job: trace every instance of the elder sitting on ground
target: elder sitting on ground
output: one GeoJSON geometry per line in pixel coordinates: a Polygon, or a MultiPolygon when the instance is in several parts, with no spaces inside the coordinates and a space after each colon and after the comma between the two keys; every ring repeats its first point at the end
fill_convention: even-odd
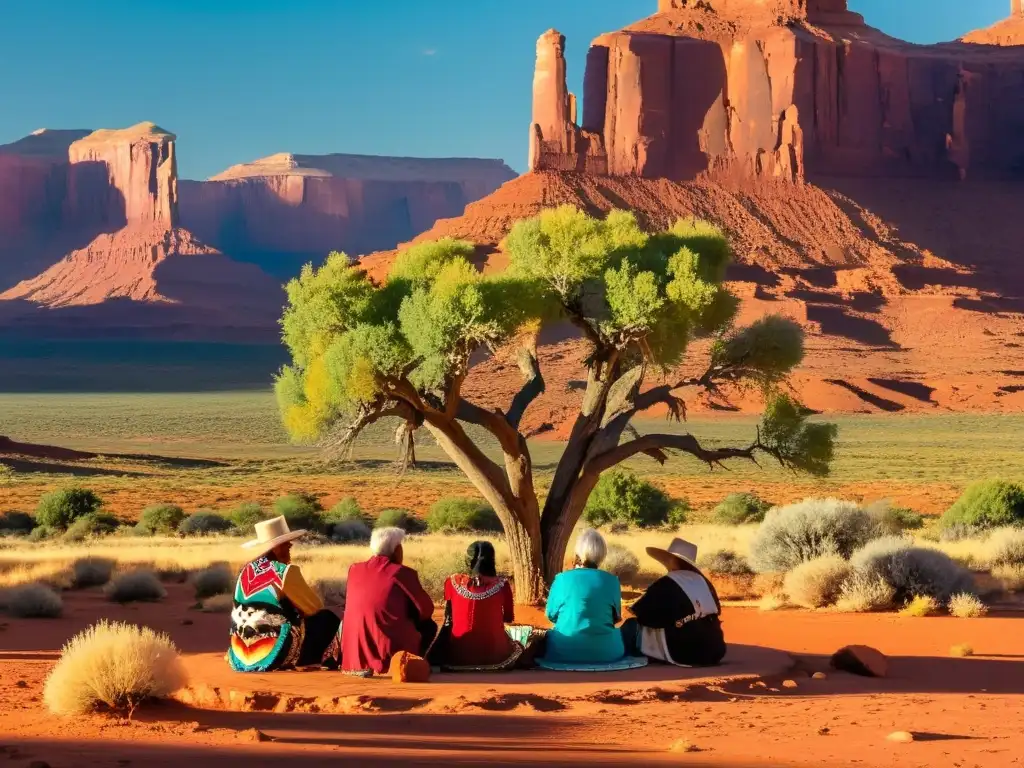
{"type": "Polygon", "coordinates": [[[373,531],[370,544],[371,556],[368,561],[352,565],[348,574],[345,611],[342,629],[343,668],[346,673],[365,675],[386,673],[393,656],[401,650],[424,657],[437,633],[437,625],[431,618],[434,607],[431,599],[423,588],[415,571],[403,565],[403,541],[406,534],[401,528],[381,528],[373,531]]]}
{"type": "Polygon", "coordinates": [[[621,619],[621,588],[617,577],[598,568],[607,555],[607,546],[602,536],[596,530],[588,529],[580,533],[575,546],[574,568],[555,576],[547,601],[546,615],[555,626],[546,634],[546,648],[543,661],[561,664],[605,664],[624,659],[625,653],[621,632],[615,626],[621,619]]]}
{"type": "Polygon", "coordinates": [[[667,568],[668,574],[655,581],[631,608],[636,618],[623,622],[622,633],[627,649],[634,653],[641,653],[650,659],[680,666],[717,666],[727,651],[720,619],[721,604],[713,585],[696,566],[697,546],[676,537],[666,549],[647,547],[647,553],[667,568]]]}
{"type": "Polygon", "coordinates": [[[234,593],[228,661],[235,671],[266,671],[318,664],[329,669],[337,669],[340,662],[339,617],[325,608],[320,598],[306,583],[298,567],[291,564],[291,542],[305,534],[304,530],[291,531],[283,516],[255,524],[257,539],[244,543],[243,548],[253,550],[255,557],[241,569],[234,593]]]}

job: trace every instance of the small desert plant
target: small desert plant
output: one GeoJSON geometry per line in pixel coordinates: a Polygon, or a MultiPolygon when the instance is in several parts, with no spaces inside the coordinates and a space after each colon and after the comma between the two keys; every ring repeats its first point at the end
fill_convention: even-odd
{"type": "Polygon", "coordinates": [[[152,571],[144,570],[136,570],[121,574],[108,583],[104,591],[110,601],[120,603],[154,601],[162,600],[166,597],[167,593],[157,576],[152,571]]]}
{"type": "Polygon", "coordinates": [[[1003,526],[1024,524],[1024,487],[1016,483],[992,479],[972,483],[942,517],[942,526],[949,527],[957,524],[979,529],[989,529],[1003,526]]]}
{"type": "Polygon", "coordinates": [[[384,509],[379,514],[373,526],[374,528],[397,527],[402,529],[409,533],[422,533],[426,528],[426,524],[415,516],[411,511],[403,509],[384,509]]]}
{"type": "Polygon", "coordinates": [[[938,531],[938,540],[941,542],[957,542],[967,540],[980,538],[987,532],[983,529],[975,526],[962,523],[953,523],[948,525],[944,524],[938,531]]]}
{"type": "Polygon", "coordinates": [[[26,513],[18,511],[8,511],[0,514],[0,535],[29,535],[35,527],[35,519],[30,515],[26,513]]]}
{"type": "Polygon", "coordinates": [[[935,598],[929,595],[916,595],[901,609],[900,614],[909,617],[925,617],[935,615],[940,610],[941,606],[935,598]]]}
{"type": "Polygon", "coordinates": [[[130,712],[147,699],[167,697],[186,683],[186,674],[175,647],[167,636],[149,629],[126,624],[101,621],[72,638],[62,650],[60,659],[48,677],[44,689],[44,700],[51,713],[66,716],[87,714],[101,707],[130,712]]]}
{"type": "Polygon", "coordinates": [[[173,504],[165,503],[150,505],[143,510],[136,528],[142,533],[149,535],[170,535],[175,533],[185,518],[185,513],[181,507],[173,504]]]}
{"type": "Polygon", "coordinates": [[[970,657],[974,655],[974,650],[972,646],[968,644],[959,644],[951,647],[950,652],[950,656],[960,658],[970,657]]]}
{"type": "Polygon", "coordinates": [[[987,614],[988,610],[987,606],[976,596],[970,593],[958,593],[950,597],[948,605],[949,614],[957,618],[978,618],[987,614]]]}
{"type": "Polygon", "coordinates": [[[756,494],[743,492],[745,493],[732,493],[716,506],[713,512],[713,519],[715,523],[725,525],[739,525],[747,523],[759,523],[763,521],[766,514],[772,505],[762,500],[756,494]]]}
{"type": "Polygon", "coordinates": [[[105,585],[110,581],[115,567],[114,561],[105,558],[87,557],[75,561],[72,566],[72,587],[80,589],[105,585]]]}
{"type": "Polygon", "coordinates": [[[622,582],[628,582],[636,577],[640,569],[640,562],[636,555],[624,547],[611,543],[607,548],[607,555],[601,566],[602,569],[616,576],[622,582]]]}
{"type": "Polygon", "coordinates": [[[201,607],[201,611],[209,613],[231,613],[234,604],[233,595],[229,594],[218,594],[202,600],[201,607]]]}
{"type": "Polygon", "coordinates": [[[32,542],[41,542],[52,538],[58,535],[58,531],[47,526],[40,525],[33,529],[29,535],[28,539],[32,542]]]}
{"type": "Polygon", "coordinates": [[[71,542],[80,542],[90,538],[109,535],[117,531],[121,523],[115,516],[100,512],[96,512],[78,518],[67,530],[64,535],[64,540],[71,542]]]}
{"type": "Polygon", "coordinates": [[[1024,565],[1024,529],[1013,527],[1008,527],[993,531],[985,546],[986,553],[985,560],[992,567],[1024,565]]]}
{"type": "Polygon", "coordinates": [[[243,502],[237,506],[230,512],[229,517],[230,521],[240,532],[248,534],[253,533],[255,524],[268,519],[271,515],[259,504],[255,502],[243,502]]]}
{"type": "Polygon", "coordinates": [[[445,498],[436,502],[430,509],[427,522],[430,532],[500,532],[502,528],[499,520],[493,509],[482,501],[465,498],[445,498]]]}
{"type": "Polygon", "coordinates": [[[196,572],[192,577],[192,582],[197,600],[202,600],[212,596],[231,592],[235,582],[235,576],[227,564],[218,563],[196,572]]]}
{"type": "Polygon", "coordinates": [[[181,522],[178,528],[179,533],[186,536],[199,536],[224,533],[230,530],[234,527],[231,521],[219,514],[206,510],[199,510],[181,522]]]}
{"type": "Polygon", "coordinates": [[[323,522],[329,526],[343,522],[358,521],[370,526],[371,518],[365,514],[358,502],[354,497],[346,497],[329,509],[323,516],[323,522]]]}
{"type": "Polygon", "coordinates": [[[323,527],[322,513],[324,509],[315,496],[305,493],[291,493],[277,499],[274,504],[274,514],[285,518],[291,531],[302,529],[317,532],[322,531],[323,527]]]}
{"type": "Polygon", "coordinates": [[[856,571],[870,578],[880,578],[892,587],[896,604],[904,604],[919,595],[932,597],[941,604],[948,602],[950,596],[958,592],[973,592],[973,580],[970,573],[941,551],[914,546],[912,540],[898,537],[886,537],[869,543],[853,554],[851,564],[856,571]]]}
{"type": "Polygon", "coordinates": [[[745,557],[729,550],[718,550],[701,555],[697,561],[698,568],[711,575],[750,576],[754,573],[745,557]]]}
{"type": "Polygon", "coordinates": [[[879,535],[898,535],[909,530],[918,530],[924,526],[924,517],[910,509],[901,507],[894,507],[886,500],[869,504],[866,510],[875,522],[879,535]]]}
{"type": "Polygon", "coordinates": [[[895,590],[881,577],[857,572],[853,572],[843,585],[835,607],[839,612],[857,613],[889,610],[894,606],[895,590]]]}
{"type": "Polygon", "coordinates": [[[102,506],[102,500],[93,491],[79,487],[68,487],[48,492],[42,496],[39,502],[36,514],[36,522],[39,526],[43,526],[63,532],[79,518],[96,512],[102,506]]]}
{"type": "Polygon", "coordinates": [[[1007,592],[1014,593],[1024,590],[1024,565],[1013,565],[1009,566],[998,566],[992,569],[991,575],[1000,582],[1003,590],[1007,592]]]}
{"type": "Polygon", "coordinates": [[[826,555],[837,555],[845,558],[875,535],[875,525],[869,514],[854,503],[833,499],[807,499],[797,503],[769,511],[750,544],[751,563],[758,572],[787,572],[801,563],[826,555]]]}
{"type": "Polygon", "coordinates": [[[785,595],[779,592],[769,592],[762,597],[758,604],[759,610],[767,612],[781,610],[789,606],[789,604],[785,595]]]}
{"type": "Polygon", "coordinates": [[[843,585],[850,573],[850,566],[844,559],[836,555],[825,555],[800,564],[786,575],[784,582],[784,592],[794,604],[807,608],[822,608],[834,604],[840,597],[843,585]]]}
{"type": "Polygon", "coordinates": [[[8,613],[12,616],[18,618],[59,618],[64,607],[61,598],[52,588],[44,584],[36,583],[13,588],[6,594],[6,605],[8,613]]]}
{"type": "Polygon", "coordinates": [[[681,500],[674,500],[655,485],[625,470],[613,470],[602,474],[588,500],[583,515],[585,522],[594,527],[619,522],[642,528],[671,524],[677,526],[685,523],[688,504],[681,500]]]}
{"type": "Polygon", "coordinates": [[[338,543],[356,543],[369,542],[372,531],[365,521],[358,519],[351,519],[335,523],[332,527],[331,532],[331,540],[338,543]]]}

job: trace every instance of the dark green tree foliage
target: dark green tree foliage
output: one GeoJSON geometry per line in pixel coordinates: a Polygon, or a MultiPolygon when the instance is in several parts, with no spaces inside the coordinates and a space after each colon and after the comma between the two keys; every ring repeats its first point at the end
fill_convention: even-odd
{"type": "Polygon", "coordinates": [[[326,525],[334,525],[342,522],[357,521],[369,525],[371,519],[363,511],[357,500],[353,497],[346,497],[340,501],[324,514],[323,519],[326,525]]]}
{"type": "MultiPolygon", "coordinates": [[[[670,515],[681,506],[654,484],[640,478],[633,473],[621,470],[612,470],[602,475],[588,501],[584,513],[584,519],[591,526],[600,526],[615,523],[621,523],[640,528],[656,527],[670,522],[670,515]]],[[[686,518],[679,519],[678,513],[673,520],[673,524],[682,524],[686,518]]]]}
{"type": "Polygon", "coordinates": [[[89,538],[112,534],[120,527],[121,523],[115,516],[100,512],[96,512],[78,518],[67,530],[64,536],[65,541],[76,542],[84,541],[89,538]]]}
{"type": "Polygon", "coordinates": [[[430,532],[449,533],[497,532],[502,530],[500,521],[492,508],[476,499],[458,498],[445,498],[436,502],[429,511],[427,521],[430,532]]]}
{"type": "Polygon", "coordinates": [[[725,525],[738,525],[763,521],[765,515],[772,505],[762,500],[754,493],[731,493],[714,508],[714,522],[725,525]]]}
{"type": "Polygon", "coordinates": [[[946,528],[962,526],[972,529],[981,530],[1004,526],[1024,525],[1024,488],[1019,484],[996,479],[988,479],[971,484],[942,517],[942,525],[946,528]]]}
{"type": "Polygon", "coordinates": [[[179,525],[178,532],[185,536],[199,536],[225,533],[234,527],[233,523],[224,516],[209,510],[199,510],[186,518],[179,525]]]}
{"type": "Polygon", "coordinates": [[[270,518],[271,514],[266,510],[257,502],[243,502],[230,511],[229,518],[234,527],[241,532],[249,534],[253,533],[255,524],[270,518]]]}
{"type": "Polygon", "coordinates": [[[185,519],[185,513],[181,507],[170,503],[163,503],[150,506],[144,509],[136,527],[140,533],[151,535],[171,535],[177,532],[178,528],[185,519]]]}
{"type": "Polygon", "coordinates": [[[288,304],[282,320],[283,338],[293,358],[274,383],[284,423],[295,440],[317,440],[330,451],[347,450],[363,429],[384,417],[399,419],[398,440],[404,462],[415,460],[414,436],[424,428],[467,476],[502,522],[512,553],[517,600],[533,603],[561,567],[568,539],[603,471],[640,454],[664,462],[672,452],[689,455],[713,468],[729,460],[766,455],[791,468],[819,475],[827,473],[836,428],[810,422],[796,400],[780,395],[785,379],[804,356],[800,326],[781,317],[768,317],[747,328],[733,328],[737,302],[722,283],[732,253],[724,233],[709,223],[689,219],[662,233],[646,234],[630,213],[613,212],[602,220],[565,206],[516,223],[503,243],[510,262],[506,269],[483,274],[473,265],[474,246],[450,239],[416,245],[401,252],[384,283],[376,284],[342,254],[333,254],[319,270],[308,267],[288,285],[288,304]],[[536,496],[530,449],[521,428],[524,413],[546,387],[535,348],[538,329],[550,321],[570,322],[591,347],[579,377],[588,381],[580,409],[544,502],[536,496]],[[634,417],[657,407],[680,419],[685,413],[684,390],[702,390],[726,400],[725,384],[760,387],[768,404],[764,423],[746,446],[708,448],[684,431],[638,435],[630,425],[634,417]],[[473,354],[501,348],[517,350],[524,385],[504,408],[481,407],[462,391],[473,354]],[[670,374],[685,358],[691,339],[711,337],[711,354],[701,376],[682,378],[670,374]],[[498,462],[486,455],[466,430],[467,425],[487,431],[501,450],[498,462]]]}
{"type": "Polygon", "coordinates": [[[301,529],[316,532],[320,532],[325,528],[322,516],[323,508],[315,496],[305,493],[291,493],[279,498],[275,501],[273,509],[275,515],[284,517],[292,531],[301,529]]]}
{"type": "Polygon", "coordinates": [[[91,490],[79,487],[68,487],[46,493],[41,497],[36,514],[36,521],[39,526],[63,532],[79,518],[96,512],[102,506],[102,500],[91,490]]]}
{"type": "Polygon", "coordinates": [[[397,527],[402,529],[409,533],[420,533],[427,529],[424,522],[416,517],[411,511],[403,509],[384,509],[379,514],[374,524],[373,528],[397,527]]]}

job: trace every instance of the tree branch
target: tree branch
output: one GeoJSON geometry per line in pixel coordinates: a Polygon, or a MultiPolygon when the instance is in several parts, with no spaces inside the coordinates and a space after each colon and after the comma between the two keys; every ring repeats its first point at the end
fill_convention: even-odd
{"type": "Polygon", "coordinates": [[[709,449],[703,448],[693,435],[650,434],[642,436],[611,449],[592,458],[584,467],[584,473],[597,475],[640,453],[650,454],[655,451],[674,450],[690,454],[712,467],[723,466],[724,461],[737,458],[746,459],[756,464],[756,452],[760,451],[773,456],[786,467],[787,463],[784,456],[761,442],[760,434],[754,443],[745,448],[729,448],[709,449]]]}
{"type": "Polygon", "coordinates": [[[515,396],[506,415],[506,420],[511,427],[518,431],[525,412],[531,403],[538,397],[545,392],[545,384],[534,349],[521,349],[518,356],[518,362],[525,380],[524,385],[515,396]]]}
{"type": "Polygon", "coordinates": [[[490,432],[498,441],[504,453],[515,456],[520,454],[520,436],[517,430],[509,424],[504,415],[499,411],[489,411],[467,400],[461,399],[459,404],[456,416],[457,420],[476,425],[490,432]]]}

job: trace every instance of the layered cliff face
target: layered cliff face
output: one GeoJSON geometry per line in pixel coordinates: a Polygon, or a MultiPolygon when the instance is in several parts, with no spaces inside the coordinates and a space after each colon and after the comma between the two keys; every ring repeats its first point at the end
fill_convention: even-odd
{"type": "Polygon", "coordinates": [[[975,44],[1006,46],[1017,46],[1024,45],[1024,0],[1011,0],[1011,12],[1009,17],[995,24],[988,28],[972,32],[962,38],[963,42],[975,44]]]}
{"type": "Polygon", "coordinates": [[[706,171],[729,170],[798,180],[808,174],[938,178],[1006,178],[1024,174],[1024,98],[1024,51],[963,44],[913,47],[869,27],[840,0],[661,0],[659,13],[624,30],[597,38],[588,52],[581,127],[576,125],[569,110],[574,101],[559,78],[564,69],[564,39],[554,30],[541,37],[538,48],[529,167],[689,180],[706,171]]]}
{"type": "Polygon", "coordinates": [[[255,261],[276,275],[291,276],[305,261],[317,261],[334,249],[357,254],[394,246],[429,228],[440,218],[461,215],[467,204],[485,196],[516,175],[508,166],[497,160],[404,158],[339,155],[314,156],[281,154],[231,168],[205,182],[181,182],[181,223],[213,245],[238,258],[255,261]]]}

